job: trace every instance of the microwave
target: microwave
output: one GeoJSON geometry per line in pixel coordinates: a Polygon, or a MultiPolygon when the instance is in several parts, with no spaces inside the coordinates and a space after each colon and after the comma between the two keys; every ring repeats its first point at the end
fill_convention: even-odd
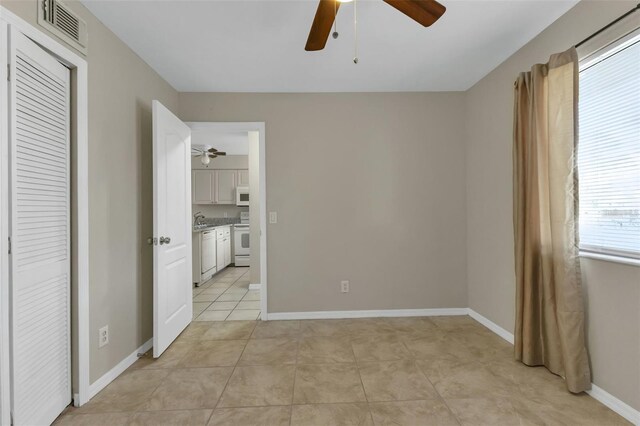
{"type": "Polygon", "coordinates": [[[236,188],[236,205],[239,206],[249,206],[249,187],[247,186],[240,186],[236,188]]]}

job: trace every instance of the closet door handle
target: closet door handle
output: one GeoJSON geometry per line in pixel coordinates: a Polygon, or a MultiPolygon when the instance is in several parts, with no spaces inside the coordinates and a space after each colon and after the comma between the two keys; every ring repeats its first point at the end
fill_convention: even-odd
{"type": "Polygon", "coordinates": [[[160,245],[167,244],[169,244],[171,240],[170,237],[160,237],[159,241],[160,245]]]}

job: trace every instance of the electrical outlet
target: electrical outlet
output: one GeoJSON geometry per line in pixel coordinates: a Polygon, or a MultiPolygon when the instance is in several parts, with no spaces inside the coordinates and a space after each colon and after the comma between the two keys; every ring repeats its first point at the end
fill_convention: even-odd
{"type": "Polygon", "coordinates": [[[103,347],[109,343],[109,330],[108,325],[99,329],[99,347],[103,347]]]}
{"type": "Polygon", "coordinates": [[[349,293],[349,281],[345,280],[346,281],[341,281],[341,292],[344,293],[349,293]]]}
{"type": "Polygon", "coordinates": [[[269,222],[272,224],[277,224],[277,212],[269,212],[269,222]]]}

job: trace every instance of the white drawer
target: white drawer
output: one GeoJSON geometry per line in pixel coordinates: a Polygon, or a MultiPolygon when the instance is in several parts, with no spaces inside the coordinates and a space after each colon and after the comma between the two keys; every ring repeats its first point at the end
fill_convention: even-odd
{"type": "Polygon", "coordinates": [[[216,231],[216,237],[217,239],[224,238],[225,232],[224,234],[225,228],[217,228],[216,231]]]}

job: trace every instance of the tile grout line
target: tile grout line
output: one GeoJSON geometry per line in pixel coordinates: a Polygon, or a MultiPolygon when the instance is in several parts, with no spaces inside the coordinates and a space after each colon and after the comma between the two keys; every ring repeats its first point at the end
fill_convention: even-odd
{"type": "Polygon", "coordinates": [[[238,364],[248,345],[249,340],[254,331],[257,324],[254,324],[254,327],[250,335],[249,334],[249,339],[247,339],[242,351],[235,364],[230,375],[229,376],[214,408],[214,410],[217,409],[220,403],[230,381],[238,366],[238,364]]]}
{"type": "Polygon", "coordinates": [[[354,359],[356,367],[356,370],[358,374],[365,398],[365,404],[367,408],[367,411],[371,420],[372,424],[375,424],[372,413],[369,398],[368,398],[366,389],[364,385],[360,371],[360,366],[353,347],[353,338],[354,336],[350,333],[348,333],[349,345],[351,349],[354,359]]]}

